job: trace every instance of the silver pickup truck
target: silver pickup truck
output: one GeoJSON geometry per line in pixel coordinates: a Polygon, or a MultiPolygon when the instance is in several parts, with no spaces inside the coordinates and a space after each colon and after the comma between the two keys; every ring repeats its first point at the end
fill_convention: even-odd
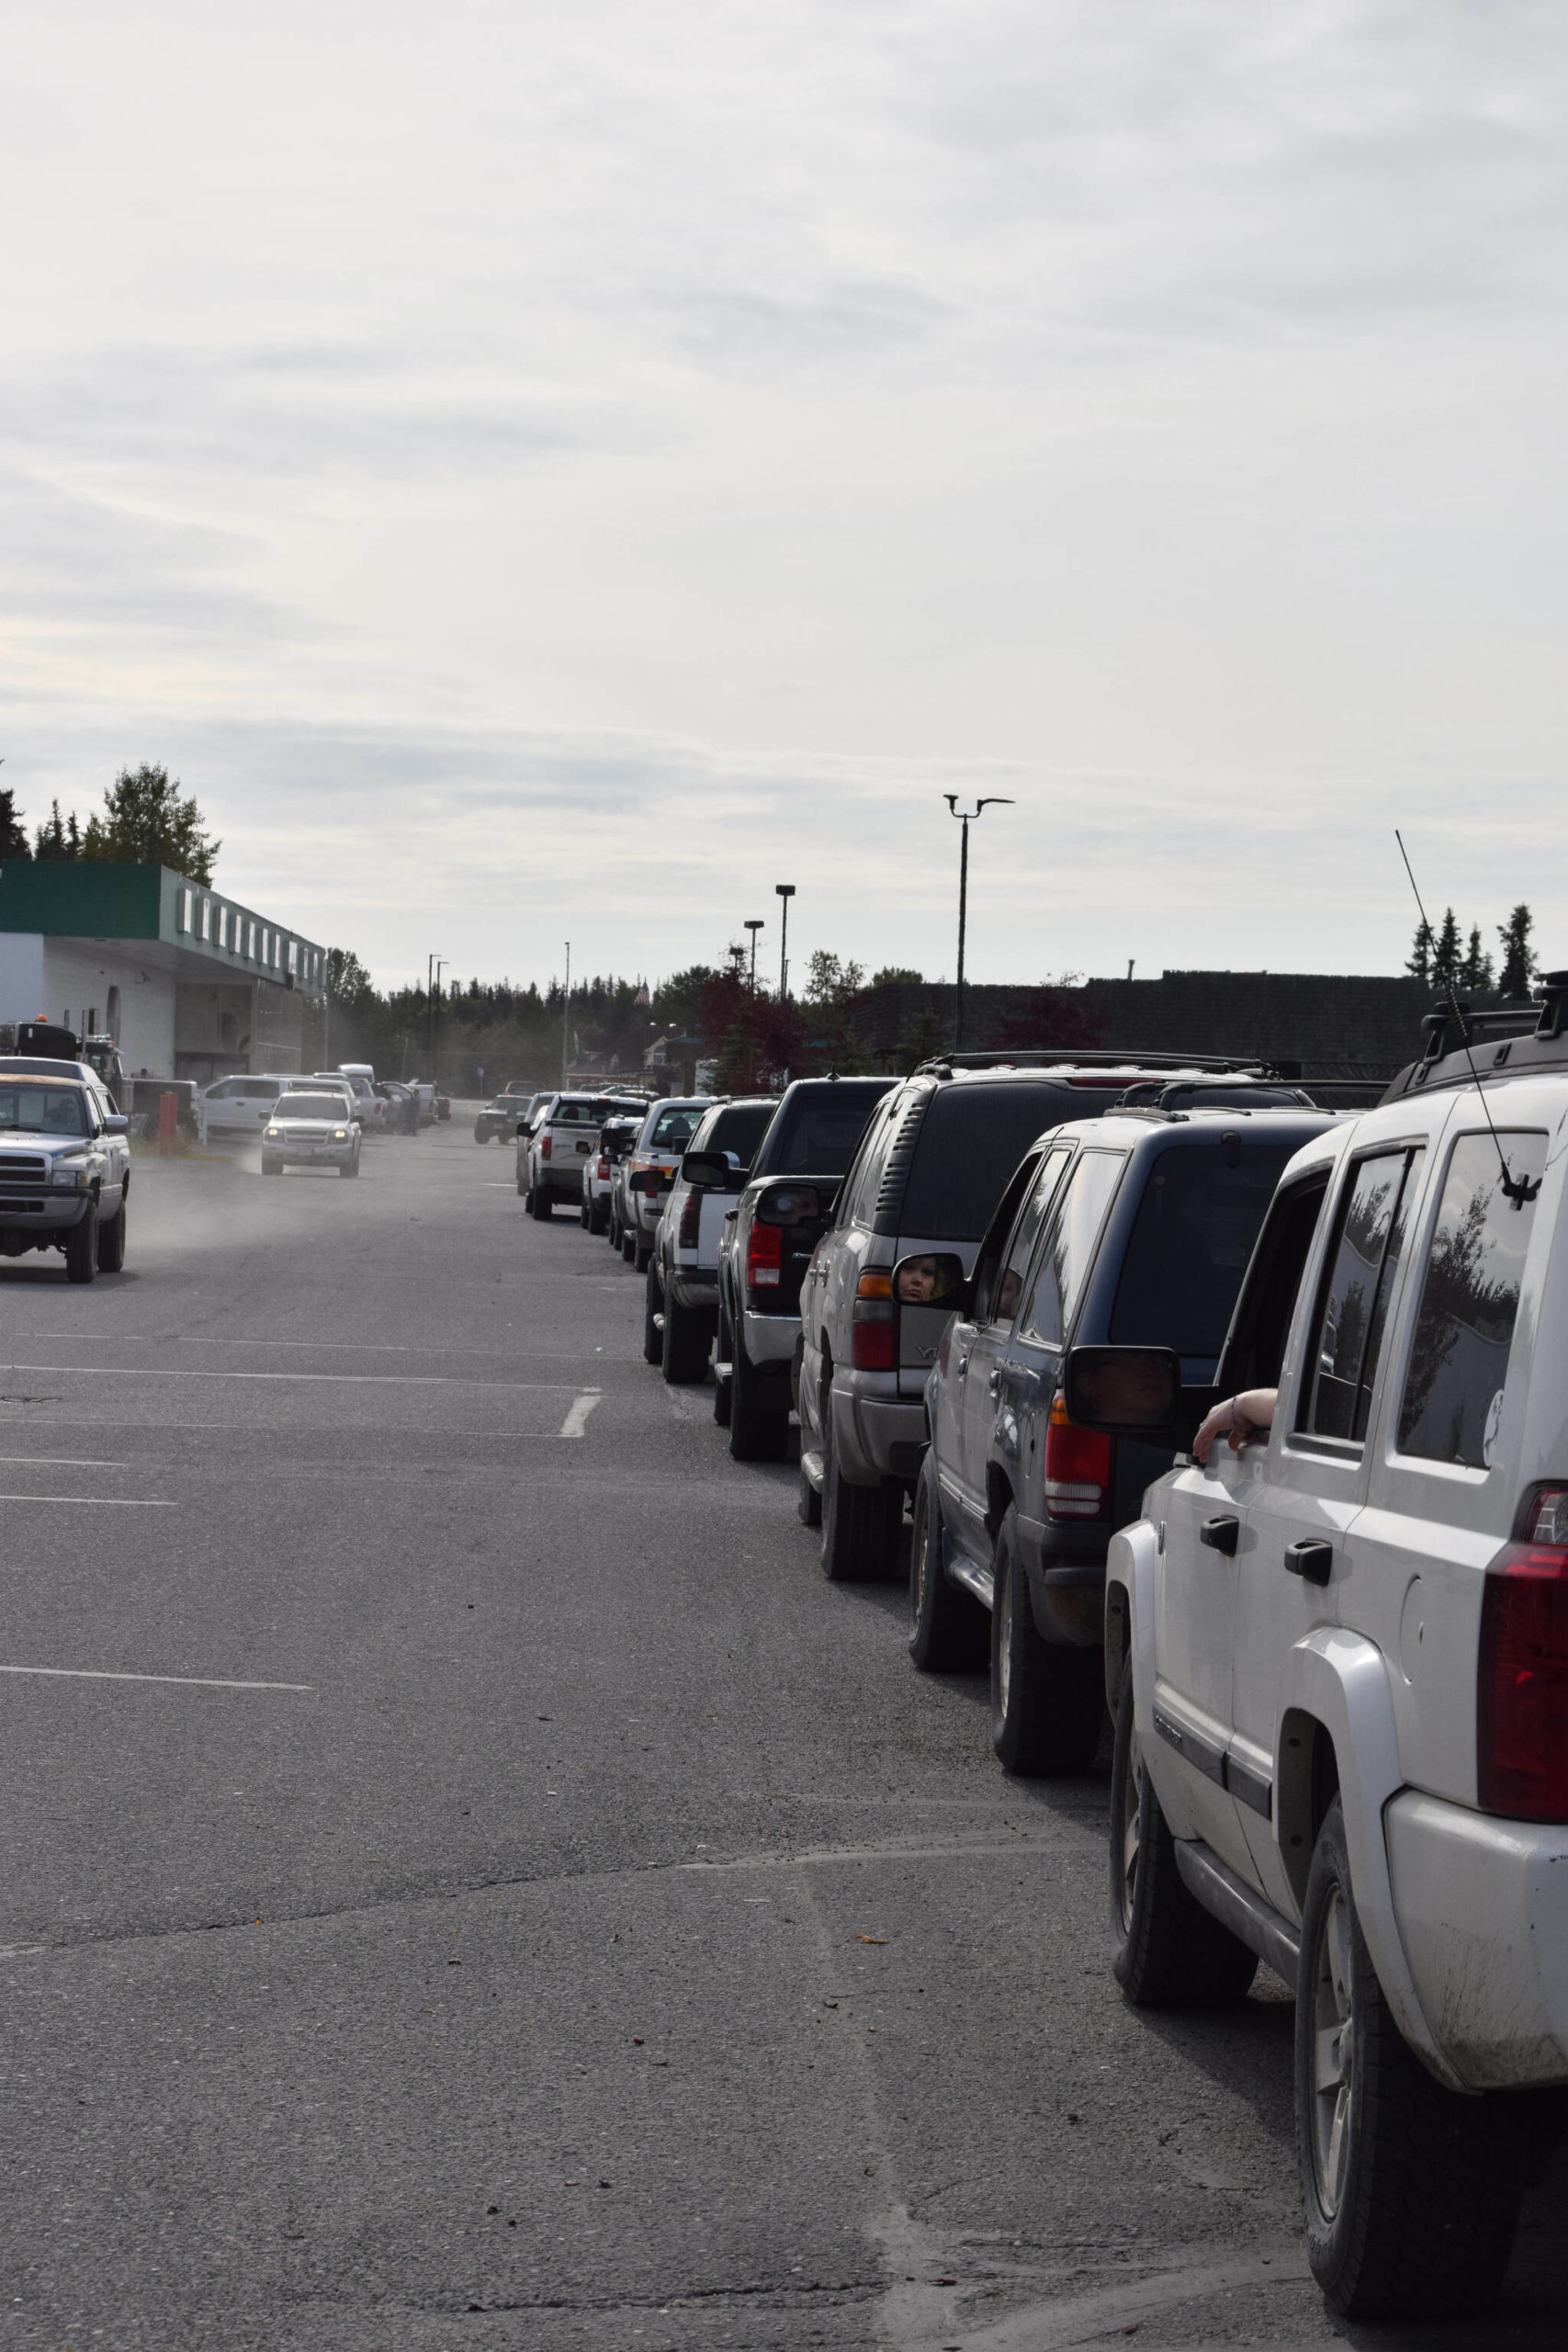
{"type": "Polygon", "coordinates": [[[0,1258],[56,1249],[63,1253],[68,1281],[89,1283],[98,1271],[118,1272],[123,1267],[130,1171],[127,1118],[118,1113],[97,1073],[86,1064],[19,1057],[0,1058],[0,1258]]]}
{"type": "Polygon", "coordinates": [[[517,1188],[536,1221],[548,1221],[558,1200],[579,1210],[582,1195],[583,1164],[597,1148],[601,1129],[607,1119],[622,1112],[632,1113],[641,1107],[637,1102],[606,1095],[557,1092],[540,1103],[517,1139],[517,1188]]]}

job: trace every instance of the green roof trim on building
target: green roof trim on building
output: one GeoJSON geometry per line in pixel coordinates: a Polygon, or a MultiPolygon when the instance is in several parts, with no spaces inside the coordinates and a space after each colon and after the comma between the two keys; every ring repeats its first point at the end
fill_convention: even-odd
{"type": "Polygon", "coordinates": [[[214,979],[223,971],[317,992],[325,985],[325,949],[220,892],[159,865],[79,860],[9,860],[0,864],[0,932],[107,940],[158,942],[209,963],[214,979]]]}

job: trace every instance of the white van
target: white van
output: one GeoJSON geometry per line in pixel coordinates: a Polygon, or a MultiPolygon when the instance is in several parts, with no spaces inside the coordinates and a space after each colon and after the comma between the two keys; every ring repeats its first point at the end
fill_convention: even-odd
{"type": "Polygon", "coordinates": [[[265,1125],[282,1091],[299,1083],[299,1073],[278,1074],[236,1074],[219,1080],[195,1094],[195,1110],[198,1136],[202,1143],[256,1138],[265,1125]]]}

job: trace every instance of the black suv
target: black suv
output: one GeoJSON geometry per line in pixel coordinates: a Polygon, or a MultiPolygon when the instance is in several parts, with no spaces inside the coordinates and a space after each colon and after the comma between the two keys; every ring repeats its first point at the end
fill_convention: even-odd
{"type": "Polygon", "coordinates": [[[931,1441],[917,1487],[910,1563],[910,1657],[923,1669],[981,1664],[989,1612],[992,1732],[998,1758],[1013,1773],[1084,1770],[1093,1759],[1103,1718],[1103,1594],[1107,1548],[1113,1531],[1139,1517],[1144,1489],[1171,1465],[1171,1447],[1113,1439],[1074,1425],[1061,1397],[1062,1363],[1070,1345],[1141,1345],[1176,1351],[1195,1421],[1206,1403],[1242,1275],[1281,1169],[1334,1115],[1304,1108],[1247,1108],[1245,1081],[1223,1108],[1114,1108],[1097,1120],[1074,1119],[1040,1136],[1010,1181],[966,1281],[960,1256],[928,1252],[903,1260],[894,1274],[895,1312],[953,1304],[925,1391],[931,1441]]]}

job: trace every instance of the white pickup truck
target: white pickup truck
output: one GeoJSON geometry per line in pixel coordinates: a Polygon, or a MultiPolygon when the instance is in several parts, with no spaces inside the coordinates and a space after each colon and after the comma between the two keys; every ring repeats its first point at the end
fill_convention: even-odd
{"type": "Polygon", "coordinates": [[[707,1110],[691,1136],[659,1224],[646,1274],[644,1359],[660,1364],[665,1379],[672,1384],[700,1380],[705,1373],[717,1322],[719,1245],[726,1217],[779,1107],[779,1098],[745,1098],[720,1102],[707,1110]]]}
{"type": "MultiPolygon", "coordinates": [[[[1116,1722],[1110,1851],[1116,1973],[1134,2004],[1221,2007],[1244,1999],[1260,1957],[1295,1987],[1296,2133],[1311,2267],[1332,2303],[1348,2316],[1437,2317],[1484,2303],[1499,2288],[1509,2256],[1534,2089],[1568,2084],[1568,974],[1551,977],[1533,1035],[1474,1015],[1467,1050],[1437,1017],[1427,1051],[1377,1109],[1335,1125],[1290,1161],[1259,1233],[1219,1368],[1217,1396],[1260,1390],[1261,1436],[1215,1444],[1205,1467],[1187,1454],[1146,1492],[1144,1518],[1111,1539],[1107,1574],[1106,1679],[1116,1722]]],[[[1063,1381],[1070,1419],[1117,1434],[1176,1424],[1176,1377],[1158,1350],[1075,1349],[1063,1381]]]]}
{"type": "Polygon", "coordinates": [[[517,1187],[535,1220],[548,1221],[558,1200],[579,1211],[582,1196],[582,1172],[585,1162],[596,1151],[601,1129],[607,1119],[622,1112],[636,1112],[640,1103],[606,1095],[591,1096],[558,1091],[540,1101],[517,1137],[517,1187]]]}

